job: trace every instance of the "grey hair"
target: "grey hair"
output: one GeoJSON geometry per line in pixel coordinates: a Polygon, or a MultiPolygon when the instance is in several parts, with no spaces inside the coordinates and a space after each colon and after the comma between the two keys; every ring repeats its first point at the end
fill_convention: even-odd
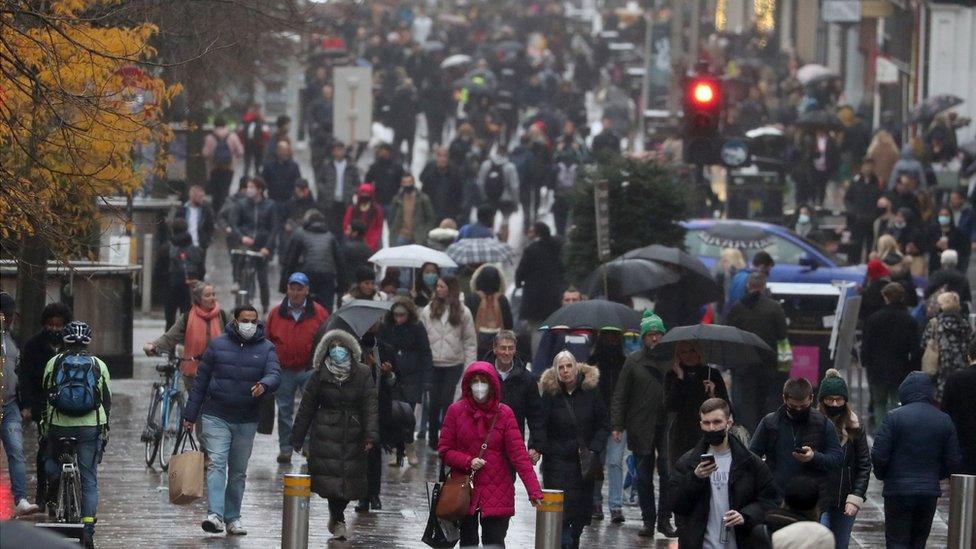
{"type": "Polygon", "coordinates": [[[559,362],[563,359],[568,358],[573,364],[574,368],[578,368],[579,366],[578,362],[572,352],[568,350],[564,350],[555,355],[552,364],[552,368],[557,369],[559,362]]]}
{"type": "Polygon", "coordinates": [[[958,251],[950,249],[946,249],[940,256],[940,264],[945,267],[954,267],[958,265],[959,259],[958,251]]]}
{"type": "Polygon", "coordinates": [[[197,281],[191,289],[191,296],[193,304],[199,304],[202,300],[203,295],[205,288],[209,286],[213,287],[213,283],[202,281],[197,281]]]}
{"type": "Polygon", "coordinates": [[[504,329],[497,332],[494,338],[494,344],[497,345],[500,341],[505,340],[510,340],[517,343],[517,336],[515,332],[511,330],[504,329]]]}

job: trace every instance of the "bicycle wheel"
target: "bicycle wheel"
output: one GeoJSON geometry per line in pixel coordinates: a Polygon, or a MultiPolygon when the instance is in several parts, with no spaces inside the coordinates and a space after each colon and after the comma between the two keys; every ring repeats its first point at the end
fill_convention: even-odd
{"type": "Polygon", "coordinates": [[[160,442],[159,432],[161,428],[161,423],[160,412],[161,402],[158,389],[154,387],[150,409],[147,419],[147,432],[149,436],[145,437],[145,462],[148,467],[152,467],[158,451],[160,442]]]}
{"type": "Polygon", "coordinates": [[[70,502],[67,506],[67,518],[69,523],[79,523],[82,521],[81,502],[80,481],[79,472],[76,472],[69,477],[69,496],[70,502]]]}
{"type": "Polygon", "coordinates": [[[160,465],[163,471],[167,471],[169,460],[175,448],[177,438],[181,428],[181,421],[183,416],[184,404],[184,396],[180,393],[170,396],[170,402],[166,422],[162,425],[158,456],[160,465]]]}

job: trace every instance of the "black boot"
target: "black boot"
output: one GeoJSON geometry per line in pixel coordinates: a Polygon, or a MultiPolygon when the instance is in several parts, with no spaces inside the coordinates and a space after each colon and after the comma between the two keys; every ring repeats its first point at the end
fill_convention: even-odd
{"type": "Polygon", "coordinates": [[[675,528],[672,524],[671,519],[669,515],[662,514],[658,516],[657,525],[657,531],[666,537],[671,538],[677,538],[677,532],[675,528]]]}
{"type": "Polygon", "coordinates": [[[360,499],[358,503],[354,508],[354,511],[358,513],[365,513],[369,512],[370,508],[370,500],[366,499],[360,499]]]}
{"type": "Polygon", "coordinates": [[[654,523],[653,521],[649,522],[644,520],[643,524],[643,528],[638,532],[638,536],[642,537],[651,538],[655,537],[654,523]]]}
{"type": "Polygon", "coordinates": [[[374,510],[382,510],[382,505],[379,497],[380,496],[376,495],[369,498],[369,503],[370,507],[374,510]]]}

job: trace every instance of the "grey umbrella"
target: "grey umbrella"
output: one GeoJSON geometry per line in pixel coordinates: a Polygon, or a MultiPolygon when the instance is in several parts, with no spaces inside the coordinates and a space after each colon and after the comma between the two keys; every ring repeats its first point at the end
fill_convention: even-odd
{"type": "Polygon", "coordinates": [[[761,364],[774,357],[774,351],[762,340],[756,334],[730,326],[706,324],[689,325],[672,329],[662,337],[660,345],[672,346],[683,341],[695,342],[701,347],[707,362],[713,364],[721,366],[740,366],[752,364],[761,364]]]}
{"type": "Polygon", "coordinates": [[[909,114],[909,122],[913,123],[920,122],[926,122],[932,120],[940,113],[964,102],[960,97],[948,94],[938,94],[927,98],[920,102],[909,114]]]}
{"type": "Polygon", "coordinates": [[[658,245],[652,245],[628,252],[620,257],[654,261],[678,267],[680,278],[676,285],[676,290],[686,292],[698,306],[722,300],[724,295],[706,266],[698,259],[680,249],[658,245]]]}
{"type": "Polygon", "coordinates": [[[584,285],[584,291],[591,296],[605,296],[626,297],[645,293],[678,282],[680,274],[658,263],[644,259],[622,258],[606,263],[597,268],[587,279],[584,285]]]}
{"type": "Polygon", "coordinates": [[[327,324],[327,329],[342,329],[360,338],[391,309],[392,302],[388,301],[354,300],[340,308],[331,316],[327,324]]]}

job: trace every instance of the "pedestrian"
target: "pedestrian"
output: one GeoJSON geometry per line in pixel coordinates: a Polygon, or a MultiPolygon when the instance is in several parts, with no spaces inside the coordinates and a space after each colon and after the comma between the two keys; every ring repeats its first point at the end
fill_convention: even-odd
{"type": "Polygon", "coordinates": [[[297,229],[302,226],[305,214],[309,211],[316,208],[315,200],[312,196],[308,181],[300,177],[295,183],[291,196],[284,204],[281,209],[280,219],[283,223],[279,234],[278,249],[286,253],[289,246],[291,237],[297,229]]]}
{"type": "Polygon", "coordinates": [[[345,273],[343,277],[346,286],[337,286],[341,290],[345,290],[356,278],[356,272],[362,267],[368,267],[370,257],[375,253],[365,241],[363,237],[366,232],[366,226],[361,220],[353,220],[340,247],[345,273]]]}
{"type": "Polygon", "coordinates": [[[939,498],[942,494],[940,482],[959,469],[962,460],[955,428],[949,416],[936,408],[933,401],[934,387],[930,376],[922,372],[910,372],[900,386],[898,392],[901,406],[886,414],[875,436],[871,455],[875,477],[883,482],[885,538],[888,547],[924,547],[929,534],[939,498]]]}
{"type": "Polygon", "coordinates": [[[308,287],[312,298],[328,312],[334,310],[335,297],[338,290],[346,288],[344,259],[341,247],[336,237],[329,229],[324,216],[316,208],[305,213],[302,227],[294,232],[281,263],[282,279],[279,284],[279,291],[285,292],[287,283],[285,278],[293,273],[300,272],[304,273],[308,280],[308,287]]]}
{"type": "Polygon", "coordinates": [[[886,306],[873,314],[865,321],[862,338],[861,359],[867,373],[867,377],[871,390],[872,412],[875,426],[879,425],[889,411],[898,405],[898,380],[904,378],[907,373],[920,368],[920,335],[918,326],[903,304],[905,290],[900,284],[893,282],[885,285],[882,292],[886,306]]]}
{"type": "Polygon", "coordinates": [[[806,527],[810,537],[807,541],[817,547],[822,545],[814,545],[820,540],[826,538],[830,540],[830,544],[821,546],[825,549],[834,548],[834,536],[830,530],[819,522],[818,513],[818,499],[820,491],[817,481],[809,477],[801,475],[792,479],[783,492],[783,506],[767,511],[763,524],[753,529],[750,546],[759,549],[778,549],[783,544],[796,543],[794,534],[787,530],[786,535],[779,533],[784,530],[799,525],[806,527]]]}
{"type": "Polygon", "coordinates": [[[343,228],[340,224],[344,222],[344,217],[347,207],[351,202],[357,188],[361,181],[358,169],[354,162],[349,158],[346,146],[340,141],[333,141],[331,148],[331,157],[320,168],[316,179],[317,195],[316,203],[318,208],[325,216],[328,224],[335,234],[341,234],[343,228]]]}
{"type": "Polygon", "coordinates": [[[290,130],[291,124],[291,118],[287,115],[279,115],[275,121],[275,131],[270,136],[267,142],[264,154],[265,158],[271,158],[277,151],[279,143],[283,142],[287,143],[291,146],[290,130]]]}
{"type": "Polygon", "coordinates": [[[392,245],[417,244],[426,245],[428,235],[430,230],[437,226],[438,220],[429,197],[424,192],[417,189],[413,175],[404,172],[399,182],[399,190],[392,202],[390,232],[392,245]]]}
{"type": "Polygon", "coordinates": [[[535,465],[541,457],[541,442],[539,434],[543,428],[542,423],[543,419],[538,384],[526,367],[525,363],[517,353],[518,340],[514,331],[502,330],[496,334],[492,350],[486,354],[484,360],[494,365],[502,385],[501,401],[511,408],[515,416],[517,425],[524,438],[526,425],[529,429],[529,439],[527,445],[531,459],[535,465]]]}
{"type": "MultiPolygon", "coordinates": [[[[293,158],[291,144],[286,140],[277,141],[273,152],[262,166],[261,175],[267,185],[267,193],[269,198],[275,201],[279,208],[283,208],[288,200],[292,198],[295,184],[301,177],[299,166],[293,158]]],[[[279,210],[279,219],[283,221],[285,217],[285,212],[279,210]]]]}
{"type": "Polygon", "coordinates": [[[884,299],[882,295],[882,290],[887,284],[891,283],[889,268],[879,259],[875,258],[868,261],[866,269],[865,282],[860,290],[862,299],[859,311],[859,320],[862,324],[875,312],[884,307],[884,299]]]}
{"type": "Polygon", "coordinates": [[[446,251],[448,247],[458,240],[459,233],[456,221],[452,218],[443,218],[437,227],[431,230],[428,234],[428,247],[435,250],[442,251],[446,251]]]}
{"type": "Polygon", "coordinates": [[[394,410],[393,403],[393,393],[396,383],[396,377],[393,371],[394,352],[391,347],[377,341],[376,335],[381,325],[378,321],[359,339],[362,350],[362,363],[369,366],[377,394],[380,441],[367,452],[367,496],[360,499],[354,509],[358,513],[365,513],[371,510],[382,510],[382,503],[380,498],[382,470],[382,458],[384,449],[394,448],[400,441],[412,437],[415,420],[413,412],[403,413],[404,409],[401,405],[394,410]]]}
{"type": "Polygon", "coordinates": [[[953,213],[951,207],[945,206],[938,210],[937,215],[930,227],[928,240],[929,268],[930,273],[937,271],[941,267],[940,256],[947,251],[954,251],[958,253],[969,250],[970,242],[968,235],[964,235],[954,224],[953,213]]]}
{"type": "Polygon", "coordinates": [[[308,128],[310,156],[312,166],[316,181],[325,162],[325,158],[331,151],[331,144],[333,140],[333,96],[334,90],[332,85],[323,83],[320,88],[309,88],[310,93],[316,92],[320,95],[309,103],[306,117],[308,128]]]}
{"type": "Polygon", "coordinates": [[[363,229],[360,233],[360,237],[374,253],[379,250],[382,245],[383,227],[385,219],[383,209],[374,201],[375,187],[370,183],[363,183],[357,188],[355,202],[347,207],[343,218],[343,231],[348,239],[352,228],[352,223],[357,221],[363,224],[363,229]]]}
{"type": "Polygon", "coordinates": [[[953,250],[947,250],[941,253],[940,260],[941,268],[929,274],[923,297],[927,302],[936,292],[949,291],[958,294],[964,317],[970,312],[969,304],[972,300],[970,284],[964,272],[959,269],[960,254],[953,250]]]}
{"type": "Polygon", "coordinates": [[[510,303],[505,294],[507,283],[503,272],[492,264],[483,264],[475,270],[470,279],[470,292],[466,297],[466,304],[473,314],[478,341],[478,356],[483,356],[490,351],[495,341],[496,336],[503,330],[513,330],[514,322],[510,303]]]}
{"type": "Polygon", "coordinates": [[[508,218],[516,211],[519,194],[519,176],[515,166],[508,158],[507,147],[503,144],[498,144],[495,149],[495,153],[482,163],[479,169],[476,182],[483,204],[490,206],[496,212],[500,212],[502,216],[502,231],[504,235],[508,224],[508,218]]]}
{"type": "Polygon", "coordinates": [[[228,323],[223,334],[210,341],[199,363],[197,378],[184,410],[183,427],[190,431],[198,420],[203,423],[203,438],[210,460],[207,470],[207,486],[208,514],[201,526],[207,533],[227,533],[231,535],[246,535],[247,531],[241,521],[241,506],[244,494],[246,471],[258,425],[261,396],[275,393],[280,383],[280,366],[274,345],[265,338],[265,327],[259,323],[257,310],[251,304],[234,308],[232,322],[228,323]]]}
{"type": "Polygon", "coordinates": [[[234,172],[235,163],[239,161],[244,155],[244,147],[237,134],[229,131],[224,118],[217,116],[214,120],[214,130],[205,137],[202,152],[203,157],[208,161],[209,169],[208,191],[211,196],[214,211],[220,212],[223,207],[228,195],[234,172]]]}
{"type": "Polygon", "coordinates": [[[37,429],[38,443],[35,461],[37,476],[36,501],[39,506],[46,501],[46,490],[45,459],[47,439],[42,436],[44,413],[48,399],[43,386],[43,377],[46,364],[63,347],[62,332],[65,326],[72,321],[72,310],[66,305],[59,302],[46,304],[41,314],[41,330],[25,342],[21,353],[17,375],[21,401],[21,414],[24,421],[33,421],[37,429]]]}
{"type": "MultiPolygon", "coordinates": [[[[255,176],[246,180],[246,198],[236,203],[236,209],[231,218],[230,235],[246,250],[259,252],[262,257],[254,261],[254,271],[257,284],[259,288],[262,310],[268,311],[270,302],[270,292],[267,263],[274,252],[277,239],[277,233],[280,227],[276,205],[273,201],[265,197],[266,186],[262,178],[255,176]]],[[[244,289],[253,295],[253,280],[251,286],[244,289]]],[[[239,280],[241,270],[239,270],[237,283],[241,286],[243,281],[239,280]]],[[[239,262],[253,260],[252,258],[244,257],[239,262]]]]}
{"type": "Polygon", "coordinates": [[[177,310],[185,316],[190,307],[190,287],[205,277],[205,253],[201,248],[193,244],[192,238],[188,231],[188,225],[185,219],[178,218],[173,220],[171,228],[173,233],[169,241],[160,246],[156,256],[157,280],[163,281],[167,298],[165,302],[165,325],[167,330],[175,323],[177,310]]]}
{"type": "Polygon", "coordinates": [[[838,434],[844,457],[841,467],[830,472],[827,477],[827,489],[821,507],[820,522],[833,532],[837,549],[847,549],[856,517],[865,500],[871,471],[871,461],[866,432],[862,427],[860,419],[850,407],[848,386],[837,370],[831,368],[827,371],[818,391],[818,410],[832,421],[838,434]]]}
{"type": "Polygon", "coordinates": [[[15,299],[7,292],[0,292],[0,331],[2,331],[2,354],[0,358],[2,362],[2,402],[3,408],[0,423],[0,436],[7,458],[10,487],[15,503],[14,512],[18,517],[38,512],[41,508],[27,499],[27,481],[23,439],[23,423],[30,420],[31,414],[26,402],[20,397],[19,377],[22,372],[21,365],[21,350],[11,331],[16,315],[15,299]]]}
{"type": "Polygon", "coordinates": [[[550,227],[542,222],[537,222],[532,225],[528,234],[529,243],[524,250],[515,274],[517,288],[522,288],[523,292],[519,315],[520,319],[528,321],[530,329],[532,329],[533,351],[538,348],[539,334],[535,328],[553,312],[560,307],[561,293],[563,287],[563,266],[561,260],[561,243],[551,235],[550,227]]]}
{"type": "Polygon", "coordinates": [[[89,353],[89,346],[92,340],[92,330],[85,322],[74,320],[66,325],[62,333],[63,351],[49,360],[44,370],[43,389],[50,395],[45,412],[44,437],[48,440],[45,467],[47,486],[47,506],[49,510],[56,508],[61,471],[62,439],[74,439],[74,450],[80,475],[80,512],[85,534],[87,547],[94,547],[94,534],[99,496],[97,470],[108,439],[108,428],[112,404],[110,372],[104,361],[89,353]],[[85,393],[92,396],[80,403],[70,395],[77,393],[77,378],[83,378],[85,393]],[[93,375],[86,375],[89,370],[93,375]]]}
{"type": "Polygon", "coordinates": [[[204,253],[205,258],[206,252],[212,241],[215,228],[215,215],[214,210],[206,199],[205,191],[201,185],[191,185],[188,190],[188,199],[175,213],[175,217],[185,219],[187,223],[187,231],[191,236],[193,245],[198,246],[204,253]]]}
{"type": "Polygon", "coordinates": [[[448,408],[440,435],[438,452],[444,465],[450,467],[452,477],[466,475],[472,478],[470,507],[467,515],[460,523],[460,546],[465,547],[477,546],[480,540],[485,547],[504,547],[510,518],[515,514],[515,489],[513,471],[520,477],[534,508],[541,502],[542,492],[520,432],[512,409],[501,402],[502,387],[496,369],[487,362],[474,362],[465,370],[461,385],[462,397],[448,408]]]}
{"type": "MultiPolygon", "coordinates": [[[[386,316],[377,337],[380,342],[390,346],[395,354],[393,366],[397,381],[395,395],[396,399],[405,402],[413,408],[422,403],[423,392],[431,382],[434,367],[432,354],[427,333],[420,319],[416,307],[409,298],[402,296],[395,298],[391,310],[386,316]]],[[[390,462],[390,466],[400,466],[405,456],[410,467],[415,466],[419,463],[414,442],[410,440],[401,448],[390,462]]]]}
{"type": "MultiPolygon", "coordinates": [[[[767,356],[762,364],[743,365],[734,369],[732,382],[733,398],[739,423],[752,432],[763,415],[779,405],[778,389],[787,376],[785,372],[779,372],[775,356],[767,356]]],[[[725,319],[726,324],[757,335],[761,339],[772,349],[776,349],[779,342],[787,339],[787,327],[785,314],[780,304],[766,295],[766,275],[761,272],[753,272],[748,275],[747,289],[748,293],[731,307],[725,319]]]]}
{"type": "Polygon", "coordinates": [[[723,302],[717,303],[723,320],[729,308],[734,303],[730,300],[730,296],[732,280],[737,272],[741,270],[745,270],[747,266],[745,259],[741,251],[735,248],[723,248],[720,253],[719,260],[715,267],[714,276],[716,282],[721,289],[724,296],[723,302]]]}
{"type": "Polygon", "coordinates": [[[870,158],[864,158],[861,162],[859,171],[854,177],[844,195],[845,208],[847,216],[847,227],[851,234],[851,243],[854,251],[853,260],[860,262],[866,253],[870,252],[873,229],[877,209],[876,205],[881,196],[881,191],[877,175],[874,170],[874,161],[870,158]]]}
{"type": "Polygon", "coordinates": [[[593,139],[591,147],[593,156],[616,155],[620,154],[621,148],[621,139],[618,134],[614,131],[611,119],[607,117],[603,117],[601,121],[601,131],[593,139]]]}
{"type": "Polygon", "coordinates": [[[291,464],[292,447],[290,439],[296,392],[301,393],[312,374],[312,353],[314,336],[328,319],[329,313],[323,306],[310,298],[310,278],[303,272],[293,272],[287,279],[285,298],[269,312],[266,325],[268,340],[274,345],[280,364],[280,384],[276,394],[279,453],[276,461],[281,464],[291,464]]]}
{"type": "MultiPolygon", "coordinates": [[[[430,303],[434,296],[435,290],[438,282],[441,278],[441,271],[438,265],[429,261],[420,266],[419,276],[414,276],[413,287],[410,294],[418,308],[424,308],[430,303]]],[[[460,380],[460,373],[458,378],[460,380]]]]}
{"type": "Polygon", "coordinates": [[[967,351],[967,367],[957,370],[949,375],[945,385],[942,404],[944,410],[953,421],[960,444],[962,455],[962,463],[959,474],[976,474],[976,416],[970,412],[972,408],[970,399],[976,392],[976,361],[976,338],[969,340],[967,351]]]}
{"type": "Polygon", "coordinates": [[[926,180],[924,167],[921,161],[917,159],[917,156],[911,144],[906,142],[902,147],[900,157],[892,168],[888,181],[888,190],[894,189],[896,184],[903,175],[906,175],[913,179],[916,185],[923,185],[926,180]]]}
{"type": "MultiPolygon", "coordinates": [[[[587,364],[597,367],[600,373],[598,388],[603,402],[610,406],[613,401],[614,390],[621,375],[626,357],[623,350],[623,340],[621,331],[614,329],[604,329],[597,332],[592,352],[585,360],[587,364]]],[[[607,449],[603,455],[603,463],[609,483],[608,495],[611,520],[618,517],[613,512],[618,510],[618,515],[622,518],[623,466],[623,456],[626,443],[622,441],[618,442],[611,434],[607,441],[607,449]]],[[[593,520],[604,520],[602,491],[603,479],[597,479],[594,484],[593,505],[593,520]]]]}
{"type": "Polygon", "coordinates": [[[257,175],[262,165],[267,139],[265,134],[264,121],[260,111],[260,105],[252,104],[244,114],[240,131],[239,131],[244,151],[244,176],[248,177],[253,162],[254,174],[257,175]]]}
{"type": "Polygon", "coordinates": [[[357,270],[355,274],[355,284],[350,289],[350,291],[343,295],[341,299],[341,307],[354,300],[385,301],[389,298],[384,292],[378,290],[375,278],[376,274],[372,266],[368,265],[362,265],[357,270]]]}
{"type": "Polygon", "coordinates": [[[727,539],[738,547],[750,547],[751,531],[763,521],[767,511],[778,506],[779,495],[771,473],[765,463],[748,449],[730,430],[733,424],[730,408],[727,402],[718,398],[710,398],[701,405],[699,412],[702,437],[698,444],[679,458],[671,474],[669,488],[671,507],[677,517],[679,547],[729,547],[733,544],[721,541],[727,539]]]}
{"type": "Polygon", "coordinates": [[[867,150],[866,157],[871,159],[874,162],[879,181],[886,186],[895,164],[898,160],[900,155],[898,147],[891,133],[883,129],[876,132],[871,141],[867,150]]]}
{"type": "MultiPolygon", "coordinates": [[[[667,418],[665,403],[664,371],[669,367],[670,360],[667,352],[657,347],[666,330],[660,318],[649,311],[644,313],[641,324],[642,348],[628,356],[614,388],[611,404],[611,437],[607,447],[608,460],[616,466],[623,455],[625,447],[633,452],[637,475],[635,479],[643,524],[638,536],[653,538],[656,520],[659,531],[669,537],[675,536],[671,523],[665,485],[669,468],[666,460],[663,468],[659,466],[662,475],[658,505],[655,507],[653,476],[656,461],[655,453],[663,454],[663,459],[668,460],[665,445],[667,418]]],[[[610,503],[611,521],[618,524],[624,522],[621,495],[611,482],[610,503]]],[[[611,475],[616,474],[607,466],[611,475]]]]}
{"type": "Polygon", "coordinates": [[[458,240],[468,238],[495,238],[494,225],[495,209],[488,205],[484,204],[479,206],[476,210],[476,221],[472,223],[468,223],[462,226],[458,235],[458,240]]]}
{"type": "Polygon", "coordinates": [[[741,269],[736,270],[728,282],[729,286],[727,293],[726,311],[730,310],[732,306],[743,298],[748,293],[747,282],[750,274],[754,272],[761,272],[768,278],[775,265],[774,261],[767,251],[760,250],[753,256],[752,263],[752,267],[748,269],[741,269]]]}
{"type": "MultiPolygon", "coordinates": [[[[562,546],[567,549],[578,549],[583,528],[591,523],[594,485],[594,469],[583,472],[581,465],[581,454],[594,454],[592,459],[595,463],[604,451],[609,432],[607,408],[600,395],[598,388],[600,373],[596,367],[578,363],[571,353],[564,351],[556,355],[552,366],[542,374],[539,384],[542,395],[543,421],[539,438],[542,442],[542,475],[545,488],[564,490],[564,505],[562,546]]],[[[600,468],[602,464],[594,464],[593,468],[600,468]]]]}
{"type": "MultiPolygon", "coordinates": [[[[967,194],[968,189],[964,187],[958,187],[951,191],[949,197],[949,205],[951,209],[954,222],[956,227],[971,243],[976,240],[976,217],[972,205],[969,204],[969,200],[967,194]]],[[[957,250],[959,254],[958,269],[965,273],[968,269],[972,248],[971,244],[969,249],[957,250]]]]}
{"type": "Polygon", "coordinates": [[[392,146],[386,143],[381,143],[376,148],[374,161],[370,166],[365,176],[365,181],[374,184],[376,191],[374,199],[384,210],[384,218],[393,219],[392,206],[394,199],[397,195],[403,178],[407,173],[404,169],[394,153],[392,146]]]}
{"type": "Polygon", "coordinates": [[[938,314],[929,321],[922,335],[920,352],[924,352],[930,343],[934,343],[937,353],[937,370],[934,376],[935,393],[934,398],[935,402],[941,403],[947,378],[952,372],[964,368],[968,365],[967,354],[967,348],[973,334],[970,323],[962,314],[959,295],[954,292],[947,291],[937,295],[938,314]]]}
{"type": "Polygon", "coordinates": [[[434,366],[431,383],[427,442],[430,448],[436,451],[442,416],[454,399],[455,390],[463,374],[464,364],[472,364],[477,358],[477,342],[474,323],[471,313],[460,300],[461,294],[457,277],[449,276],[437,276],[434,292],[429,303],[421,310],[420,318],[427,332],[434,366]]]}
{"type": "Polygon", "coordinates": [[[308,436],[308,472],[312,478],[312,490],[320,496],[328,500],[329,514],[328,531],[339,541],[345,540],[348,534],[343,512],[350,501],[365,498],[367,493],[367,455],[379,441],[378,406],[376,388],[369,367],[362,363],[361,348],[355,337],[342,330],[329,330],[316,346],[312,362],[315,368],[305,387],[290,438],[290,445],[298,452],[308,436]]]}
{"type": "Polygon", "coordinates": [[[727,387],[720,371],[707,364],[706,357],[700,345],[691,341],[683,341],[676,344],[673,365],[665,375],[664,384],[666,396],[666,407],[671,419],[668,431],[668,445],[669,461],[672,466],[680,456],[696,445],[699,437],[696,431],[699,422],[698,409],[705,400],[718,397],[728,402],[729,398],[727,387]]]}
{"type": "Polygon", "coordinates": [[[437,217],[441,219],[450,218],[456,221],[463,221],[461,213],[461,203],[458,199],[463,193],[463,180],[457,167],[450,164],[447,149],[443,147],[437,147],[434,152],[434,160],[427,163],[420,175],[420,181],[425,191],[431,199],[437,217]]]}

